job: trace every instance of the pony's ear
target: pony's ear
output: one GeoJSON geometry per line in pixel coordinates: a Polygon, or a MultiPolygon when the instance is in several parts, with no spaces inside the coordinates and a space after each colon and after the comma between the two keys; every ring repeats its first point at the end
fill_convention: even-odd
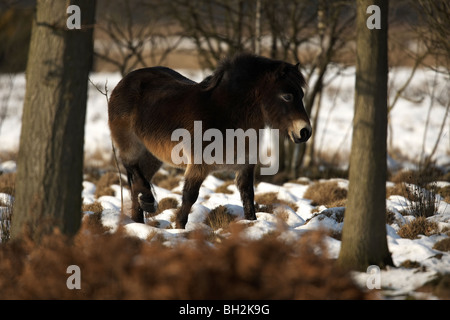
{"type": "Polygon", "coordinates": [[[278,78],[283,78],[288,72],[288,65],[284,63],[281,63],[276,70],[275,73],[278,78]]]}
{"type": "Polygon", "coordinates": [[[301,69],[300,62],[297,62],[295,66],[298,70],[300,73],[301,71],[301,69]]]}

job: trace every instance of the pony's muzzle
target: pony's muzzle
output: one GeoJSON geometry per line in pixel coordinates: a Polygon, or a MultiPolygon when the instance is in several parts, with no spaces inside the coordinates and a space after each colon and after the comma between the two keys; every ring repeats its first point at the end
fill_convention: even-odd
{"type": "Polygon", "coordinates": [[[298,121],[293,127],[291,131],[290,132],[290,136],[291,140],[295,143],[302,143],[308,141],[312,134],[312,129],[310,124],[303,121],[298,121]]]}

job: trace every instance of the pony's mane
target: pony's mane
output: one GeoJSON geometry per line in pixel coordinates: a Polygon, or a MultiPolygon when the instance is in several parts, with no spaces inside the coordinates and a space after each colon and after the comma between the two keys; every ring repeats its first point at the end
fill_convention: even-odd
{"type": "Polygon", "coordinates": [[[230,76],[231,72],[237,73],[241,78],[248,79],[254,79],[267,74],[271,74],[280,77],[287,77],[293,85],[300,85],[300,87],[306,87],[306,82],[303,76],[298,69],[298,64],[297,66],[281,61],[267,58],[247,53],[241,53],[229,58],[222,60],[213,74],[205,78],[200,84],[202,86],[207,90],[213,90],[223,79],[225,75],[230,76]]]}

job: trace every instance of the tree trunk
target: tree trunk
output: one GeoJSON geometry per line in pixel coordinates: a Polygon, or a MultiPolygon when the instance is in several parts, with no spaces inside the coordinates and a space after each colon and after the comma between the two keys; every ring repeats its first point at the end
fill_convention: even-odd
{"type": "Polygon", "coordinates": [[[11,238],[18,238],[25,230],[36,240],[58,227],[63,234],[74,235],[81,225],[81,203],[84,131],[86,109],[88,76],[91,66],[93,50],[92,36],[94,23],[95,1],[91,0],[67,1],[38,0],[35,17],[33,24],[26,76],[27,83],[22,122],[16,189],[16,198],[12,222],[11,238]],[[81,30],[67,28],[66,23],[69,16],[66,12],[69,4],[80,6],[81,30]]]}
{"type": "Polygon", "coordinates": [[[377,265],[383,267],[388,264],[392,265],[392,260],[388,249],[386,237],[386,187],[387,165],[386,161],[387,121],[387,77],[388,73],[387,52],[387,36],[388,0],[357,0],[357,56],[355,94],[355,112],[353,126],[353,136],[350,160],[348,203],[346,208],[341,249],[338,261],[342,267],[358,270],[364,270],[370,265],[377,265]],[[377,5],[380,9],[381,29],[369,29],[366,25],[366,20],[371,16],[365,12],[370,5],[377,5]]]}

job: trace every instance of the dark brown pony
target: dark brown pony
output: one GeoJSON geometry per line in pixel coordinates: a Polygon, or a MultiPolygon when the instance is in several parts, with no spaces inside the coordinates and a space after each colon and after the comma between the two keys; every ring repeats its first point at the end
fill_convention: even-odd
{"type": "Polygon", "coordinates": [[[120,81],[113,91],[109,103],[109,124],[113,141],[120,152],[120,158],[126,170],[131,191],[132,205],[131,218],[137,222],[144,222],[143,212],[154,213],[156,209],[151,187],[151,179],[163,163],[185,169],[185,180],[183,190],[181,207],[177,213],[177,227],[184,228],[187,222],[189,213],[198,196],[200,186],[210,172],[223,169],[231,169],[236,171],[236,182],[243,204],[246,219],[255,220],[254,193],[254,176],[255,164],[211,164],[190,162],[186,164],[176,165],[171,156],[172,150],[179,143],[171,139],[173,131],[183,128],[194,134],[194,121],[201,121],[203,131],[214,128],[225,134],[226,129],[262,129],[268,126],[278,129],[296,143],[307,142],[312,131],[309,119],[302,102],[305,81],[297,65],[247,54],[242,54],[222,62],[214,74],[197,83],[168,68],[162,67],[144,68],[131,72],[120,81]]]}

